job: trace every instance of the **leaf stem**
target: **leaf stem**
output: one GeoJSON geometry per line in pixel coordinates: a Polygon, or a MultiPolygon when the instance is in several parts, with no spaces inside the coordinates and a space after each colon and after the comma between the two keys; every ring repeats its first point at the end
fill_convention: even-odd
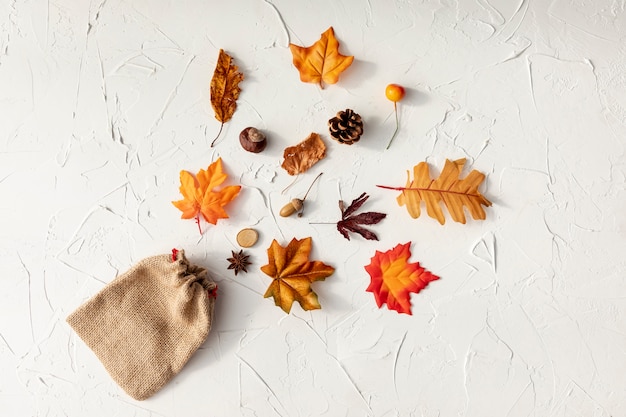
{"type": "MultiPolygon", "coordinates": [[[[407,188],[405,187],[395,187],[383,185],[377,185],[375,186],[381,188],[385,189],[401,191],[407,190],[407,188]]],[[[418,190],[417,188],[416,190],[418,190]]]]}
{"type": "Polygon", "coordinates": [[[220,128],[217,135],[212,142],[210,146],[211,147],[213,147],[216,141],[219,137],[222,131],[224,124],[224,122],[222,122],[220,126],[220,128]]]}
{"type": "Polygon", "coordinates": [[[200,224],[200,216],[199,212],[196,216],[195,221],[198,227],[199,232],[202,237],[202,230],[200,224]]]}
{"type": "Polygon", "coordinates": [[[307,193],[306,191],[305,195],[302,200],[304,201],[307,197],[309,192],[311,189],[313,185],[323,173],[324,172],[320,172],[315,178],[307,190],[307,193]]]}
{"type": "Polygon", "coordinates": [[[395,137],[397,133],[399,128],[399,124],[397,108],[397,104],[398,103],[394,102],[394,109],[396,124],[396,128],[386,148],[387,149],[389,149],[391,144],[395,137]]]}
{"type": "MultiPolygon", "coordinates": [[[[310,185],[305,194],[302,200],[302,204],[305,201],[308,195],[308,194],[312,187],[319,178],[323,173],[324,172],[320,172],[315,178],[310,185]]],[[[304,206],[303,206],[301,211],[298,213],[298,217],[302,217],[303,215],[304,206]]]]}
{"type": "Polygon", "coordinates": [[[467,193],[455,191],[439,189],[426,188],[412,187],[396,187],[381,185],[376,185],[376,187],[386,189],[400,191],[426,191],[444,193],[454,194],[461,195],[476,197],[480,197],[480,194],[467,193]]]}
{"type": "Polygon", "coordinates": [[[299,172],[294,178],[294,180],[281,191],[281,194],[283,194],[290,188],[294,185],[299,176],[299,172]]]}

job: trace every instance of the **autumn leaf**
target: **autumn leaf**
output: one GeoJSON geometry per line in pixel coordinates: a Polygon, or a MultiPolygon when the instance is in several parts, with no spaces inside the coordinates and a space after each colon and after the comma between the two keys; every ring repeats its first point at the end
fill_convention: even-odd
{"type": "Polygon", "coordinates": [[[287,171],[289,175],[296,175],[306,171],[317,162],[325,157],[325,153],[326,147],[320,136],[316,133],[311,133],[305,140],[294,146],[288,147],[284,150],[283,156],[284,160],[281,166],[287,171]]]}
{"type": "Polygon", "coordinates": [[[437,220],[443,225],[445,221],[444,213],[439,203],[442,202],[449,212],[454,221],[465,224],[466,220],[463,208],[467,208],[472,217],[476,220],[484,220],[487,216],[482,206],[490,207],[492,203],[477,190],[485,177],[483,173],[473,170],[463,179],[459,178],[465,162],[465,158],[454,161],[446,160],[445,166],[437,179],[431,180],[428,164],[423,161],[413,168],[414,179],[410,181],[410,174],[407,170],[407,181],[405,187],[393,187],[378,185],[376,187],[402,191],[401,195],[396,198],[399,206],[405,205],[412,218],[418,218],[421,213],[420,205],[423,200],[425,202],[428,215],[437,220]]]}
{"type": "Polygon", "coordinates": [[[232,63],[233,59],[220,48],[218,60],[210,86],[210,93],[211,103],[215,113],[215,118],[221,123],[219,132],[211,144],[211,148],[219,136],[225,123],[231,119],[236,109],[236,101],[241,90],[238,85],[244,78],[242,73],[238,72],[238,67],[232,63]]]}
{"type": "Polygon", "coordinates": [[[318,83],[322,89],[323,87],[322,81],[328,84],[334,84],[338,82],[339,76],[342,72],[350,66],[353,61],[354,57],[341,55],[338,51],[339,43],[335,37],[333,28],[331,27],[322,34],[319,40],[309,47],[302,47],[291,43],[289,46],[293,56],[293,64],[299,70],[301,82],[318,83]]]}
{"type": "Polygon", "coordinates": [[[224,172],[221,157],[204,170],[202,168],[195,177],[190,173],[186,171],[180,171],[180,180],[181,184],[179,190],[183,197],[183,200],[173,201],[172,204],[183,212],[180,218],[187,219],[195,218],[201,234],[200,221],[200,213],[207,222],[212,224],[216,224],[218,219],[227,218],[229,217],[223,207],[235,198],[239,192],[242,186],[227,186],[216,191],[216,187],[220,186],[228,177],[224,172]]]}
{"type": "Polygon", "coordinates": [[[275,239],[268,250],[268,264],[261,267],[263,272],[274,279],[265,293],[264,298],[273,297],[276,305],[282,308],[286,313],[290,312],[293,302],[297,301],[304,310],[321,309],[316,293],[311,290],[311,282],[323,280],[334,272],[334,268],[319,261],[310,262],[308,258],[312,247],[312,239],[308,237],[301,240],[292,239],[287,247],[281,247],[275,239]]]}
{"type": "Polygon", "coordinates": [[[365,202],[369,197],[366,193],[362,193],[357,199],[353,200],[351,204],[344,210],[344,202],[340,200],[339,205],[342,212],[342,219],[337,224],[337,228],[342,235],[348,240],[350,240],[349,232],[357,233],[368,240],[378,240],[377,235],[361,226],[362,225],[371,225],[376,224],[386,217],[386,213],[370,212],[354,214],[365,202]]]}
{"type": "Polygon", "coordinates": [[[418,293],[432,281],[440,279],[439,277],[426,270],[417,263],[407,263],[411,255],[410,248],[411,241],[403,245],[399,244],[394,248],[384,253],[377,251],[371,259],[371,263],[364,267],[372,279],[366,291],[373,293],[379,309],[385,303],[390,310],[411,315],[410,293],[418,293]]]}

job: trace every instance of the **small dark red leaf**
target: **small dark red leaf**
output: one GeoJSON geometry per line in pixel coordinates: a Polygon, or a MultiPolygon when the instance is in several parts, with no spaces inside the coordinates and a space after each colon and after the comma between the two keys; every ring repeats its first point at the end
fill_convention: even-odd
{"type": "Polygon", "coordinates": [[[345,219],[360,208],[369,197],[366,193],[362,193],[357,199],[353,200],[346,210],[342,212],[342,219],[345,219]]]}
{"type": "MultiPolygon", "coordinates": [[[[349,207],[342,212],[342,219],[337,224],[338,231],[348,240],[350,240],[349,232],[357,233],[368,240],[378,240],[376,234],[360,226],[363,225],[371,225],[376,224],[386,217],[385,213],[371,212],[362,213],[355,215],[351,215],[360,208],[369,197],[366,193],[362,193],[357,199],[353,200],[349,207]]],[[[344,205],[343,200],[339,202],[340,210],[344,205]]]]}
{"type": "Polygon", "coordinates": [[[348,232],[352,232],[360,234],[363,237],[368,240],[378,240],[377,235],[370,231],[362,227],[355,223],[348,221],[341,221],[337,223],[337,227],[340,232],[346,239],[350,240],[348,232]]]}
{"type": "Polygon", "coordinates": [[[343,221],[339,221],[337,224],[337,228],[340,233],[348,240],[350,240],[349,231],[345,225],[345,222],[343,221]]]}
{"type": "Polygon", "coordinates": [[[382,213],[374,212],[367,212],[365,213],[361,213],[357,215],[351,217],[345,221],[352,223],[367,225],[371,225],[376,224],[386,217],[386,214],[382,213]]]}

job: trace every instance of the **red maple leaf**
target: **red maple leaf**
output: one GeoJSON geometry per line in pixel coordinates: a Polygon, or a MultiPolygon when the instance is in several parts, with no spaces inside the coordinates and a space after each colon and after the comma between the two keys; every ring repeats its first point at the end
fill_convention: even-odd
{"type": "Polygon", "coordinates": [[[372,279],[366,291],[374,294],[379,309],[385,302],[390,310],[395,310],[399,313],[412,314],[411,310],[410,293],[418,293],[432,281],[439,279],[439,277],[426,270],[417,263],[407,263],[411,255],[410,248],[411,242],[404,244],[399,244],[394,248],[384,253],[377,251],[371,259],[371,263],[364,267],[372,279]]]}

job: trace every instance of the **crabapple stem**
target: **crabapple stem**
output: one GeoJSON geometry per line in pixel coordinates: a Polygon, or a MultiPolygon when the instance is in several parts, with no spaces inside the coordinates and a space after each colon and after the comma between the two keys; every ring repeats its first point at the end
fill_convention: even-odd
{"type": "Polygon", "coordinates": [[[390,149],[389,148],[397,133],[399,128],[398,114],[397,109],[397,104],[394,100],[394,109],[396,124],[396,128],[386,148],[386,149],[390,149]]]}

